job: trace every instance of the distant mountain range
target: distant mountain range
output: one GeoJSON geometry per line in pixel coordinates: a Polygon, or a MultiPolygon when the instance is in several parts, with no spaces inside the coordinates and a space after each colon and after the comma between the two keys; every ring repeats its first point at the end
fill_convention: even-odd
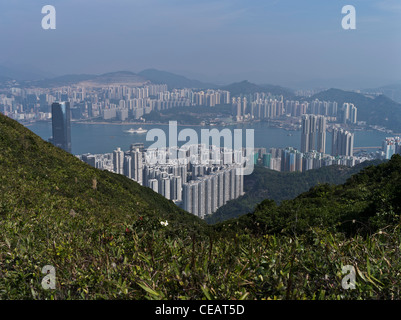
{"type": "Polygon", "coordinates": [[[283,95],[286,99],[291,99],[295,97],[295,94],[290,89],[275,85],[258,85],[250,82],[246,80],[231,84],[226,86],[220,87],[220,89],[230,91],[233,96],[241,94],[252,94],[257,92],[261,92],[270,93],[274,95],[283,95]]]}
{"type": "Polygon", "coordinates": [[[187,78],[187,77],[169,72],[152,69],[147,69],[137,73],[126,71],[120,71],[98,75],[88,74],[74,74],[66,75],[50,78],[38,77],[35,79],[20,77],[15,77],[13,72],[1,72],[2,70],[0,66],[0,81],[5,81],[13,79],[18,80],[23,86],[50,87],[70,85],[79,83],[92,84],[135,83],[144,83],[149,82],[157,84],[167,84],[169,89],[184,88],[211,89],[220,89],[230,91],[233,95],[242,94],[248,94],[258,92],[269,92],[275,95],[283,95],[286,97],[294,97],[293,90],[274,85],[258,85],[245,80],[244,81],[223,86],[187,78]]]}
{"type": "Polygon", "coordinates": [[[188,79],[187,77],[164,71],[160,71],[155,69],[147,69],[137,73],[144,78],[149,80],[153,83],[158,84],[167,84],[170,89],[187,87],[188,88],[196,88],[200,89],[213,88],[219,87],[217,85],[209,83],[205,83],[197,80],[188,79]]]}
{"type": "Polygon", "coordinates": [[[189,79],[183,76],[164,71],[161,71],[153,69],[148,69],[137,73],[126,71],[118,71],[99,75],[89,74],[73,74],[60,76],[52,78],[28,79],[23,79],[7,76],[8,73],[0,73],[0,82],[14,79],[19,81],[22,86],[51,87],[63,86],[77,84],[97,86],[107,84],[143,84],[148,83],[163,84],[167,84],[169,89],[182,88],[186,87],[203,89],[210,88],[217,88],[218,86],[214,84],[206,83],[196,80],[189,79]]]}

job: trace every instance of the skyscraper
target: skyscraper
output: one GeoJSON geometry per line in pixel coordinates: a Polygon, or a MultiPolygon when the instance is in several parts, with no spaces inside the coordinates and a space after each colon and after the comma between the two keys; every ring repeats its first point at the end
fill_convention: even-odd
{"type": "Polygon", "coordinates": [[[171,182],[169,178],[166,177],[161,180],[160,188],[161,190],[160,194],[164,196],[166,198],[170,200],[171,198],[171,192],[170,194],[171,189],[170,182],[171,182]]]}
{"type": "Polygon", "coordinates": [[[198,217],[202,218],[203,219],[205,215],[206,200],[205,195],[205,180],[203,179],[199,179],[201,180],[197,181],[198,191],[198,211],[197,213],[198,217]]]}
{"type": "Polygon", "coordinates": [[[319,116],[318,115],[316,124],[317,126],[317,148],[316,150],[321,153],[325,153],[326,149],[326,118],[323,116],[319,116]]]}
{"type": "Polygon", "coordinates": [[[301,152],[305,153],[309,151],[309,141],[311,132],[310,131],[310,124],[309,115],[303,115],[302,118],[301,123],[302,123],[301,142],[301,152]]]}
{"type": "Polygon", "coordinates": [[[171,186],[170,185],[171,191],[171,196],[172,200],[181,201],[182,201],[182,187],[183,183],[182,182],[183,180],[181,176],[173,176],[171,186]]]}
{"type": "Polygon", "coordinates": [[[141,185],[143,185],[143,153],[141,152],[141,148],[138,146],[132,145],[130,151],[132,160],[131,164],[132,168],[132,179],[139,183],[141,185]]]}
{"type": "Polygon", "coordinates": [[[123,171],[125,176],[131,179],[132,179],[132,169],[131,164],[132,160],[131,156],[124,156],[123,171]]]}
{"type": "Polygon", "coordinates": [[[124,174],[124,152],[118,147],[113,153],[113,162],[114,172],[118,174],[124,174]]]}
{"type": "Polygon", "coordinates": [[[302,120],[301,146],[301,152],[306,153],[315,150],[321,153],[325,153],[326,143],[326,119],[324,116],[308,115],[303,115],[302,120]]]}
{"type": "Polygon", "coordinates": [[[357,122],[357,108],[353,105],[352,105],[350,113],[350,121],[352,124],[356,124],[357,122]]]}
{"type": "Polygon", "coordinates": [[[339,129],[335,128],[333,131],[332,140],[332,155],[335,156],[343,155],[344,156],[353,156],[354,140],[354,134],[344,130],[345,129],[339,129]]]}
{"type": "Polygon", "coordinates": [[[148,183],[148,187],[152,189],[155,192],[159,192],[159,184],[157,179],[150,179],[148,183]]]}
{"type": "Polygon", "coordinates": [[[71,132],[70,117],[71,119],[70,102],[57,102],[52,104],[52,132],[53,136],[51,141],[55,146],[60,148],[66,151],[71,153],[71,132]]]}
{"type": "Polygon", "coordinates": [[[342,123],[346,124],[347,123],[357,124],[357,107],[355,107],[355,105],[351,103],[344,103],[341,109],[340,119],[342,123]]]}
{"type": "Polygon", "coordinates": [[[192,208],[192,193],[191,184],[187,183],[184,183],[183,186],[183,209],[191,213],[193,213],[192,208]]]}
{"type": "Polygon", "coordinates": [[[212,185],[212,180],[211,176],[206,176],[205,181],[205,215],[213,214],[211,213],[213,212],[212,205],[212,200],[213,196],[212,191],[213,190],[212,185]]]}

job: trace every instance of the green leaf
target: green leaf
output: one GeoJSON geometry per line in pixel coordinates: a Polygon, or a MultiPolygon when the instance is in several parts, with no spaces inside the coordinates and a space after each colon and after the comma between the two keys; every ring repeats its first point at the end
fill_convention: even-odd
{"type": "Polygon", "coordinates": [[[149,287],[147,284],[143,283],[144,284],[137,282],[138,285],[147,292],[152,295],[158,297],[160,297],[160,294],[149,287]]]}

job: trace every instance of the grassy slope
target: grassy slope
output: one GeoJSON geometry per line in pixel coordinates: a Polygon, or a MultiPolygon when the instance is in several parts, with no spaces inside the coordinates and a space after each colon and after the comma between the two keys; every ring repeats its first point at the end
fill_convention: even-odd
{"type": "MultiPolygon", "coordinates": [[[[25,257],[23,268],[31,273],[37,268],[46,264],[56,264],[69,278],[73,278],[72,269],[88,267],[97,257],[97,264],[106,264],[110,262],[101,253],[105,254],[105,241],[115,236],[124,234],[127,227],[131,228],[132,224],[141,217],[144,224],[152,228],[157,228],[160,220],[167,220],[175,227],[174,236],[180,236],[180,230],[201,235],[207,230],[204,222],[192,215],[180,209],[171,202],[148,188],[144,188],[123,176],[95,169],[72,156],[44,141],[16,122],[0,115],[0,228],[2,249],[1,259],[11,255],[14,261],[25,257]],[[66,257],[69,262],[65,266],[71,270],[63,270],[66,257]],[[12,255],[13,249],[18,253],[12,255]]],[[[18,266],[9,266],[12,270],[18,266]]]]}
{"type": "Polygon", "coordinates": [[[123,176],[104,171],[97,170],[59,149],[44,141],[22,126],[0,115],[0,163],[1,169],[0,177],[1,181],[2,207],[11,210],[17,207],[28,214],[41,210],[47,210],[49,205],[62,215],[69,213],[71,209],[83,215],[93,215],[106,219],[123,219],[128,216],[137,216],[144,214],[151,216],[155,215],[163,219],[177,220],[186,225],[203,226],[202,221],[180,209],[171,202],[148,188],[144,188],[123,176]]]}
{"type": "MultiPolygon", "coordinates": [[[[305,228],[295,235],[288,231],[283,234],[264,233],[262,228],[276,212],[263,202],[255,214],[217,226],[214,231],[199,220],[180,210],[160,196],[121,176],[99,171],[84,164],[74,157],[46,143],[19,124],[0,115],[0,299],[204,299],[208,298],[231,299],[286,299],[399,298],[400,282],[398,270],[401,266],[399,256],[400,234],[396,223],[391,223],[382,234],[375,232],[369,237],[358,235],[350,237],[338,232],[328,232],[318,223],[305,228]],[[347,263],[358,267],[357,290],[344,291],[341,287],[341,267],[347,263]],[[45,290],[41,287],[42,267],[50,264],[56,268],[56,290],[45,290]],[[168,219],[169,224],[166,228],[160,225],[160,219],[168,219]],[[92,183],[96,177],[96,189],[92,183]],[[72,209],[78,214],[70,214],[72,209]]],[[[372,184],[386,190],[381,201],[394,203],[393,197],[399,197],[390,182],[398,181],[399,167],[382,166],[371,169],[372,184]],[[376,183],[385,172],[395,177],[376,183]]],[[[336,207],[336,200],[329,193],[323,194],[318,190],[297,197],[304,200],[302,209],[316,210],[316,192],[326,206],[336,207]]],[[[342,187],[354,191],[353,196],[363,195],[356,187],[368,186],[370,180],[364,175],[355,177],[357,183],[342,187]]],[[[379,207],[381,214],[387,208],[379,207]]]]}

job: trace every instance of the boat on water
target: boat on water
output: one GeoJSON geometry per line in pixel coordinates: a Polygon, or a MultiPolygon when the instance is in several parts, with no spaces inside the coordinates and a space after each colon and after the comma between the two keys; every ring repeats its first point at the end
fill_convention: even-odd
{"type": "Polygon", "coordinates": [[[141,128],[135,129],[131,128],[131,129],[124,131],[127,133],[139,134],[143,134],[147,132],[149,130],[144,129],[140,127],[141,128]]]}

